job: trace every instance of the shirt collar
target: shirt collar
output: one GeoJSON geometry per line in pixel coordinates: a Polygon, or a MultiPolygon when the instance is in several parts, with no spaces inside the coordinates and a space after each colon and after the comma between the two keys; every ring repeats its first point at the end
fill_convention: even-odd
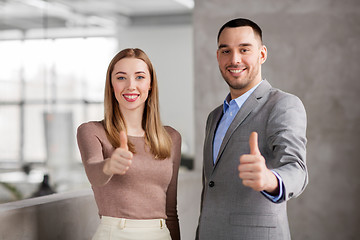
{"type": "Polygon", "coordinates": [[[262,80],[255,86],[242,95],[235,99],[231,99],[231,97],[230,92],[227,96],[224,101],[223,108],[223,113],[227,112],[226,111],[234,101],[237,105],[238,109],[242,108],[241,107],[248,98],[257,87],[261,84],[263,80],[262,80]]]}

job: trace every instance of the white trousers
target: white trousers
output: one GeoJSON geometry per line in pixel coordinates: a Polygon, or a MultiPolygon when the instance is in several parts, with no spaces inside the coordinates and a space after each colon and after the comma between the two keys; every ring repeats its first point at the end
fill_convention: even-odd
{"type": "Polygon", "coordinates": [[[165,223],[165,219],[155,219],[137,220],[102,216],[100,224],[92,240],[171,240],[170,233],[165,223]]]}

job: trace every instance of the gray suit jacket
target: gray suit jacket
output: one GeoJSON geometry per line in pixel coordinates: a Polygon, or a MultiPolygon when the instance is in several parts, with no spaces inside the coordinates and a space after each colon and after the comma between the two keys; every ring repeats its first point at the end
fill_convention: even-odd
{"type": "Polygon", "coordinates": [[[216,128],[222,116],[222,105],[210,113],[207,120],[204,146],[203,181],[203,187],[201,205],[201,211],[197,233],[197,238],[201,240],[263,239],[290,239],[290,234],[286,209],[286,201],[299,195],[304,189],[307,184],[308,178],[306,163],[306,112],[300,99],[295,96],[273,88],[267,81],[263,81],[249,97],[237,114],[226,133],[214,167],[213,160],[213,141],[216,128]],[[266,161],[267,167],[277,172],[282,179],[285,192],[284,197],[279,203],[274,203],[261,193],[244,186],[238,175],[239,156],[250,153],[249,140],[250,133],[254,131],[258,133],[259,148],[266,161]]]}

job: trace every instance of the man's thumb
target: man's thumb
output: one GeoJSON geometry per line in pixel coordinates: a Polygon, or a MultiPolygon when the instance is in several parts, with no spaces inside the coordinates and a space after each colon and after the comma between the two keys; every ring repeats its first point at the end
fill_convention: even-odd
{"type": "Polygon", "coordinates": [[[257,132],[252,132],[249,138],[250,154],[255,155],[261,155],[260,151],[258,147],[258,136],[257,132]]]}
{"type": "Polygon", "coordinates": [[[128,150],[128,146],[127,141],[128,143],[127,139],[127,136],[125,132],[126,131],[120,131],[120,148],[128,150]]]}

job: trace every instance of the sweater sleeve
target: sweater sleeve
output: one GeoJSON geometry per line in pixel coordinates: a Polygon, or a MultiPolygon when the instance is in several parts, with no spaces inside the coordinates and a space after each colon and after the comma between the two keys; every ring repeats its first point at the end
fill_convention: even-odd
{"type": "Polygon", "coordinates": [[[172,178],[167,191],[166,204],[166,210],[167,218],[166,223],[169,229],[172,239],[173,240],[180,240],[180,233],[178,216],[177,209],[177,190],[178,174],[181,158],[181,136],[176,130],[167,128],[172,140],[172,145],[173,143],[171,157],[173,160],[173,173],[172,178]]]}
{"type": "Polygon", "coordinates": [[[90,123],[85,123],[79,126],[77,130],[77,139],[78,145],[80,152],[82,161],[88,178],[91,185],[96,186],[101,186],[106,184],[110,180],[112,176],[108,176],[103,172],[103,168],[105,161],[103,154],[100,132],[98,128],[94,122],[88,122],[90,123]]]}

